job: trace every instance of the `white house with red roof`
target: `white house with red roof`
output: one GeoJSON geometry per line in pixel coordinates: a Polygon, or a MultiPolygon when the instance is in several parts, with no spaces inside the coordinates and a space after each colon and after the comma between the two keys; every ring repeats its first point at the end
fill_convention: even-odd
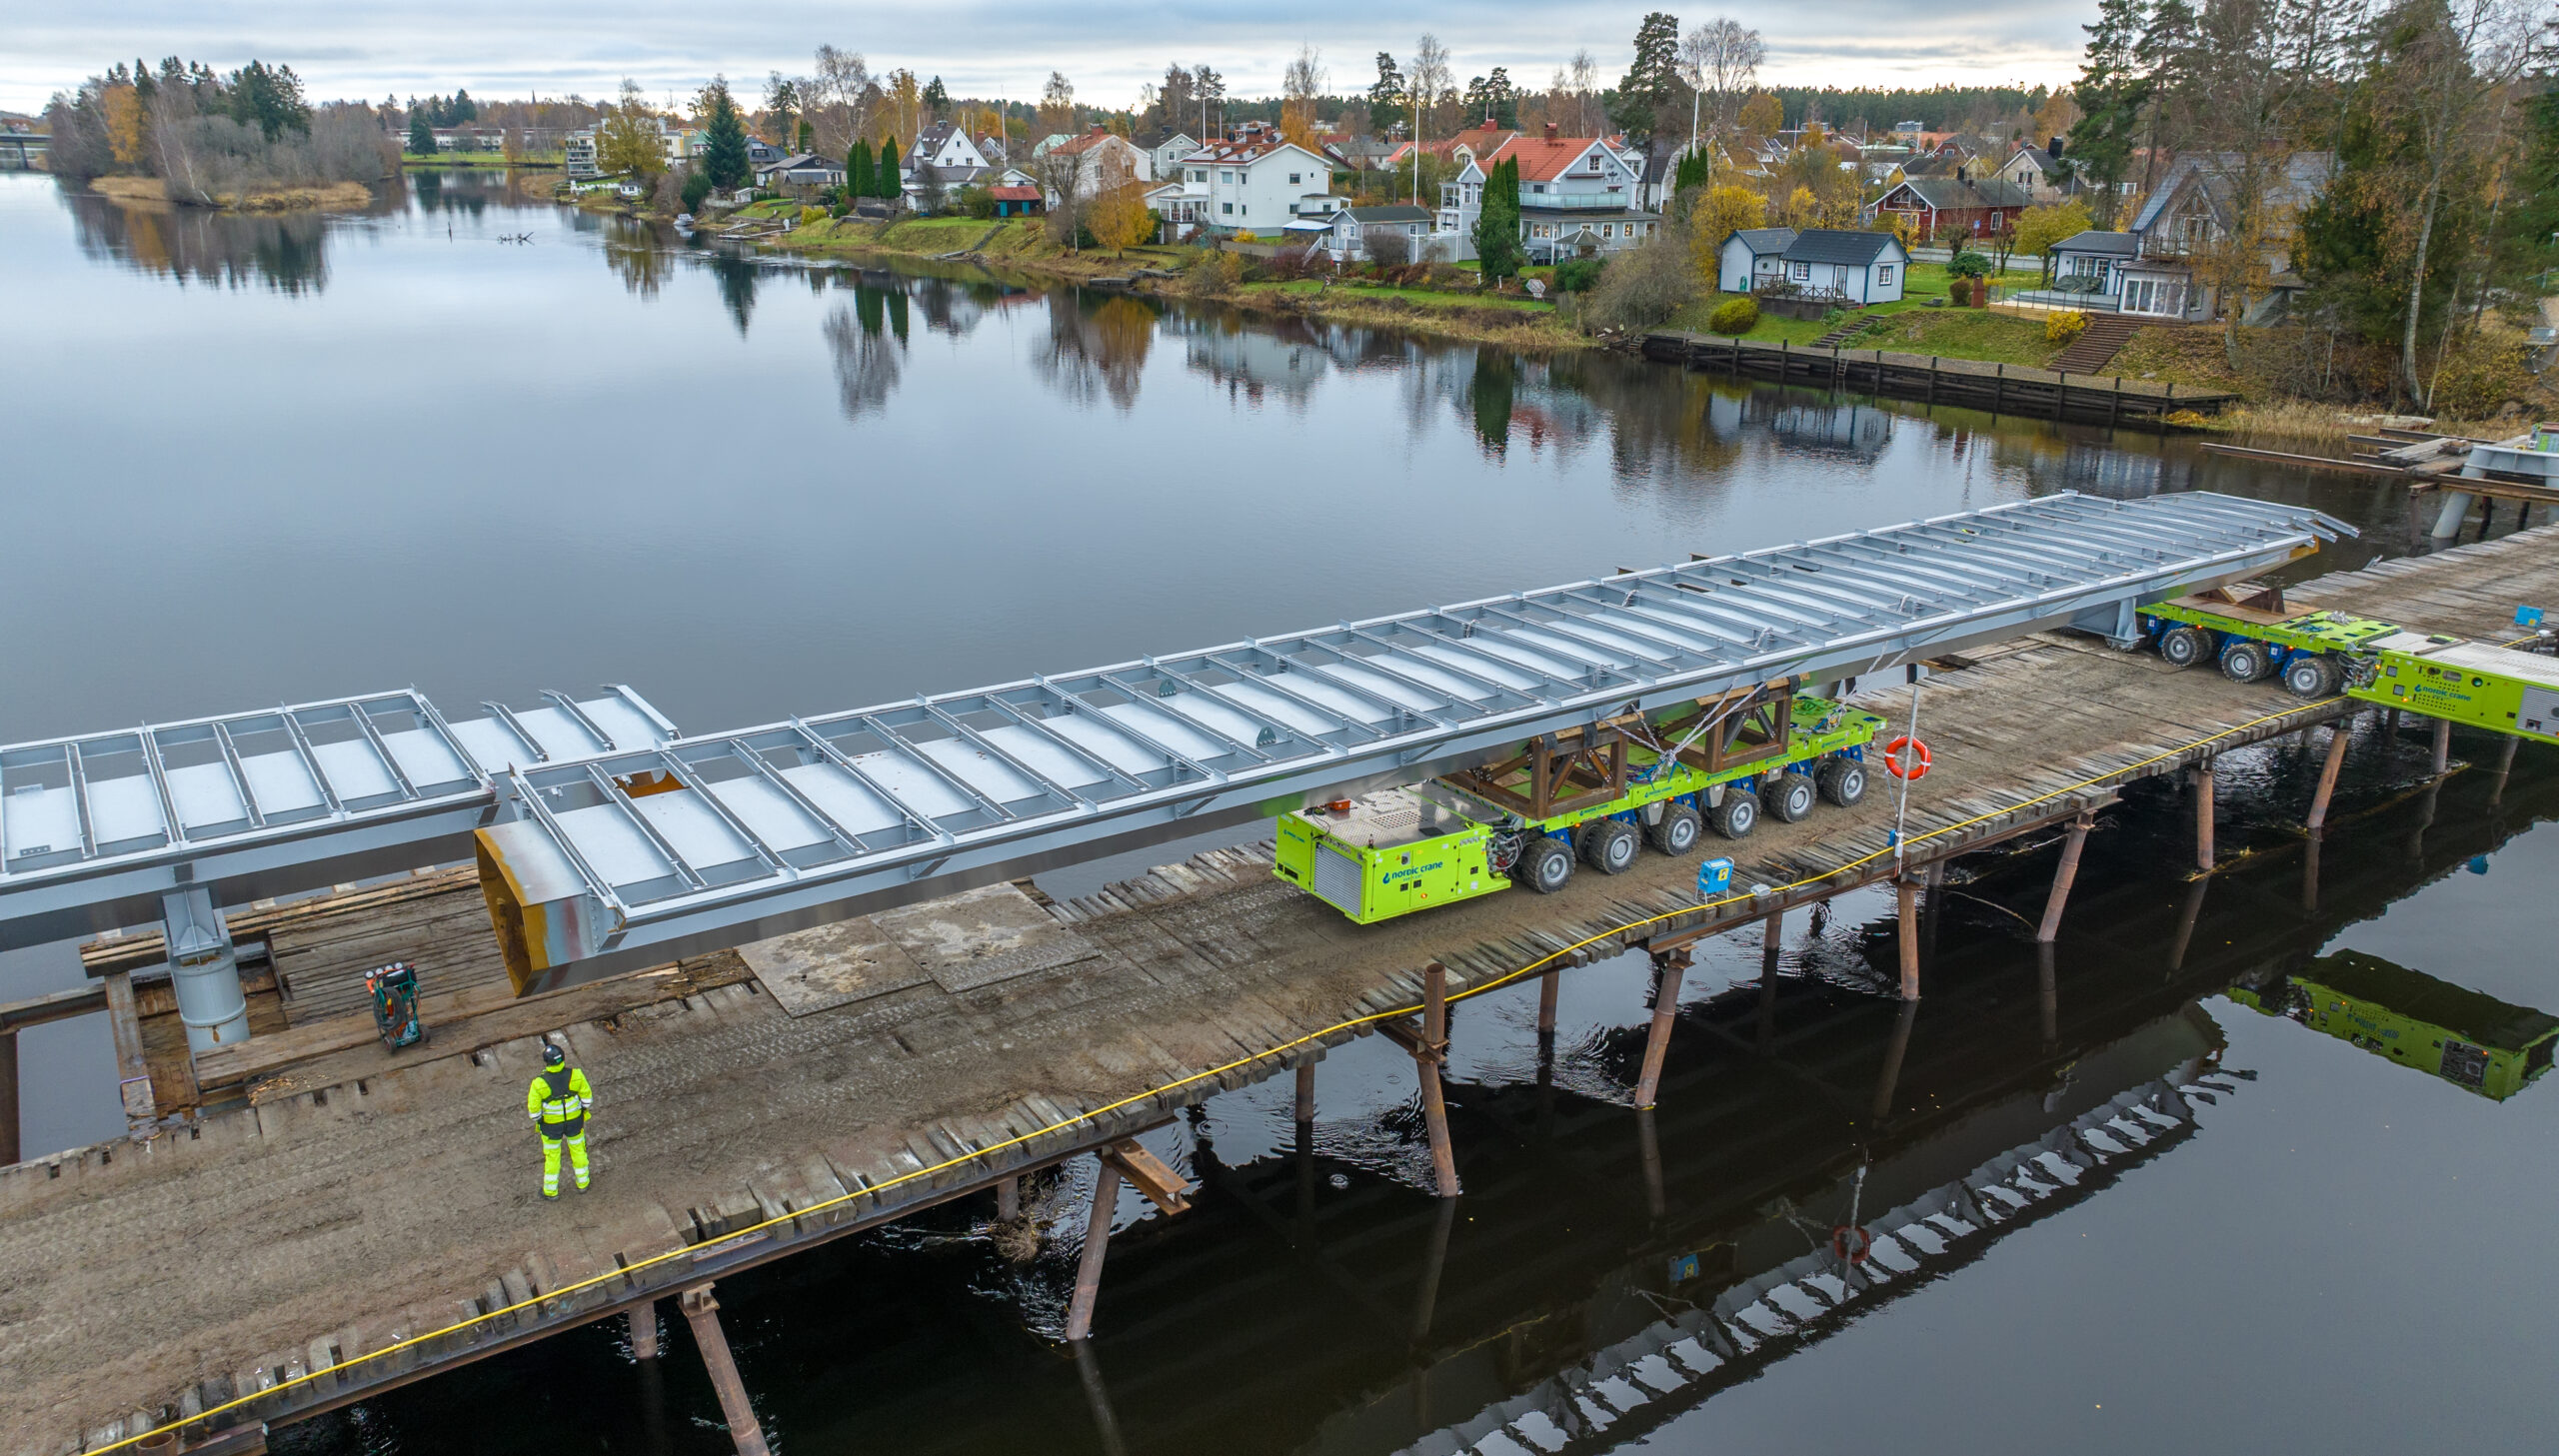
{"type": "Polygon", "coordinates": [[[1333,164],[1320,154],[1280,138],[1276,129],[1249,123],[1232,139],[1209,145],[1180,163],[1181,199],[1196,206],[1199,221],[1222,232],[1247,231],[1277,239],[1310,198],[1321,203],[1329,192],[1333,164]]]}
{"type": "Polygon", "coordinates": [[[1433,237],[1438,252],[1457,259],[1474,257],[1473,230],[1481,211],[1484,182],[1494,166],[1507,159],[1518,162],[1522,240],[1531,262],[1548,263],[1562,258],[1609,253],[1635,246],[1659,230],[1660,214],[1643,206],[1641,168],[1604,137],[1561,137],[1550,124],[1542,136],[1517,135],[1462,170],[1454,180],[1444,184],[1433,237]]]}

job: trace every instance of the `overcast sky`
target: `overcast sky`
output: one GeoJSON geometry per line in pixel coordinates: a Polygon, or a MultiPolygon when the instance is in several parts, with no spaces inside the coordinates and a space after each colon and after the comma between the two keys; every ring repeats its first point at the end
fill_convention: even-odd
{"type": "MultiPolygon", "coordinates": [[[[1377,5],[1318,0],[1263,9],[1154,3],[1093,7],[1023,0],[951,0],[909,5],[773,0],[734,5],[692,0],[16,0],[0,48],[0,108],[26,112],[116,60],[177,54],[227,69],[254,57],[294,65],[315,100],[469,90],[476,95],[609,95],[627,74],[658,96],[689,92],[719,71],[735,82],[806,70],[819,43],[862,52],[877,70],[903,66],[943,78],[953,93],[1035,99],[1050,69],[1064,70],[1085,102],[1124,106],[1171,62],[1217,66],[1237,96],[1277,95],[1281,68],[1301,43],[1315,46],[1336,92],[1366,88],[1380,49],[1404,56],[1425,30],[1449,47],[1458,83],[1503,64],[1517,83],[1536,88],[1577,48],[1588,47],[1611,85],[1627,63],[1644,4],[1557,5],[1516,0],[1417,0],[1384,21],[1377,5]]],[[[2094,0],[2041,4],[1994,0],[1953,9],[1887,0],[1827,0],[1824,4],[1730,8],[1767,40],[1766,80],[1792,84],[2058,83],[2072,75],[2094,0]]],[[[1716,12],[1700,7],[1675,11],[1689,24],[1716,12]]]]}

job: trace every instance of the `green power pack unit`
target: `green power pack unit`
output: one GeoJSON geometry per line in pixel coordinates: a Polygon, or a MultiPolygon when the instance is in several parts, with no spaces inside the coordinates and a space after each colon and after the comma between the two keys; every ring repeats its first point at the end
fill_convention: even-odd
{"type": "Polygon", "coordinates": [[[2346,690],[2354,698],[2465,725],[2518,734],[2542,742],[2559,743],[2559,659],[2447,637],[2402,632],[2372,641],[2373,676],[2346,690]]]}
{"type": "Polygon", "coordinates": [[[1355,922],[1363,924],[1504,889],[1511,881],[1489,870],[1488,854],[1492,830],[1413,788],[1396,786],[1278,817],[1275,873],[1322,898],[1355,922]]]}

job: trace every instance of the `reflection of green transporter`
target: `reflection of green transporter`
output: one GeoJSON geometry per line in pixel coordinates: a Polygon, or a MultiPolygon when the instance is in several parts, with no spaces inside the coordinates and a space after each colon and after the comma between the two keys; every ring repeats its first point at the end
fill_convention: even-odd
{"type": "Polygon", "coordinates": [[[2286,977],[2261,990],[2233,988],[2232,998],[2268,1014],[2284,1015],[2397,1062],[2422,1069],[2497,1101],[2513,1095],[2548,1069],[2559,1042],[2559,1017],[2511,1004],[2362,952],[2342,951],[2319,958],[2299,974],[2286,977]]]}
{"type": "Polygon", "coordinates": [[[1278,817],[1275,872],[1363,924],[1508,888],[1515,880],[1543,893],[1562,888],[1578,860],[1608,875],[1630,868],[1641,840],[1674,857],[1693,851],[1706,824],[1732,839],[1748,834],[1761,812],[1791,823],[1809,814],[1818,798],[1851,805],[1866,792],[1865,749],[1885,720],[1826,699],[1794,696],[1789,688],[1767,692],[1697,732],[1703,712],[1687,706],[1657,725],[1626,725],[1558,748],[1527,744],[1519,755],[1483,769],[1370,793],[1278,817]]]}

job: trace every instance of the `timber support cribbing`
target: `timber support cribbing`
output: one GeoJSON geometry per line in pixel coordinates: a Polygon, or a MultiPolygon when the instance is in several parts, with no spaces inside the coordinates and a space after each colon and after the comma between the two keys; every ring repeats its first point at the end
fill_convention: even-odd
{"type": "Polygon", "coordinates": [[[2079,376],[2035,367],[1873,350],[1809,347],[1662,330],[1645,336],[1644,353],[1650,359],[1776,380],[1860,390],[1884,396],[1986,409],[1995,414],[2014,414],[2112,424],[2155,424],[2180,411],[2212,415],[2238,399],[2238,395],[2118,376],[2079,376]]]}

